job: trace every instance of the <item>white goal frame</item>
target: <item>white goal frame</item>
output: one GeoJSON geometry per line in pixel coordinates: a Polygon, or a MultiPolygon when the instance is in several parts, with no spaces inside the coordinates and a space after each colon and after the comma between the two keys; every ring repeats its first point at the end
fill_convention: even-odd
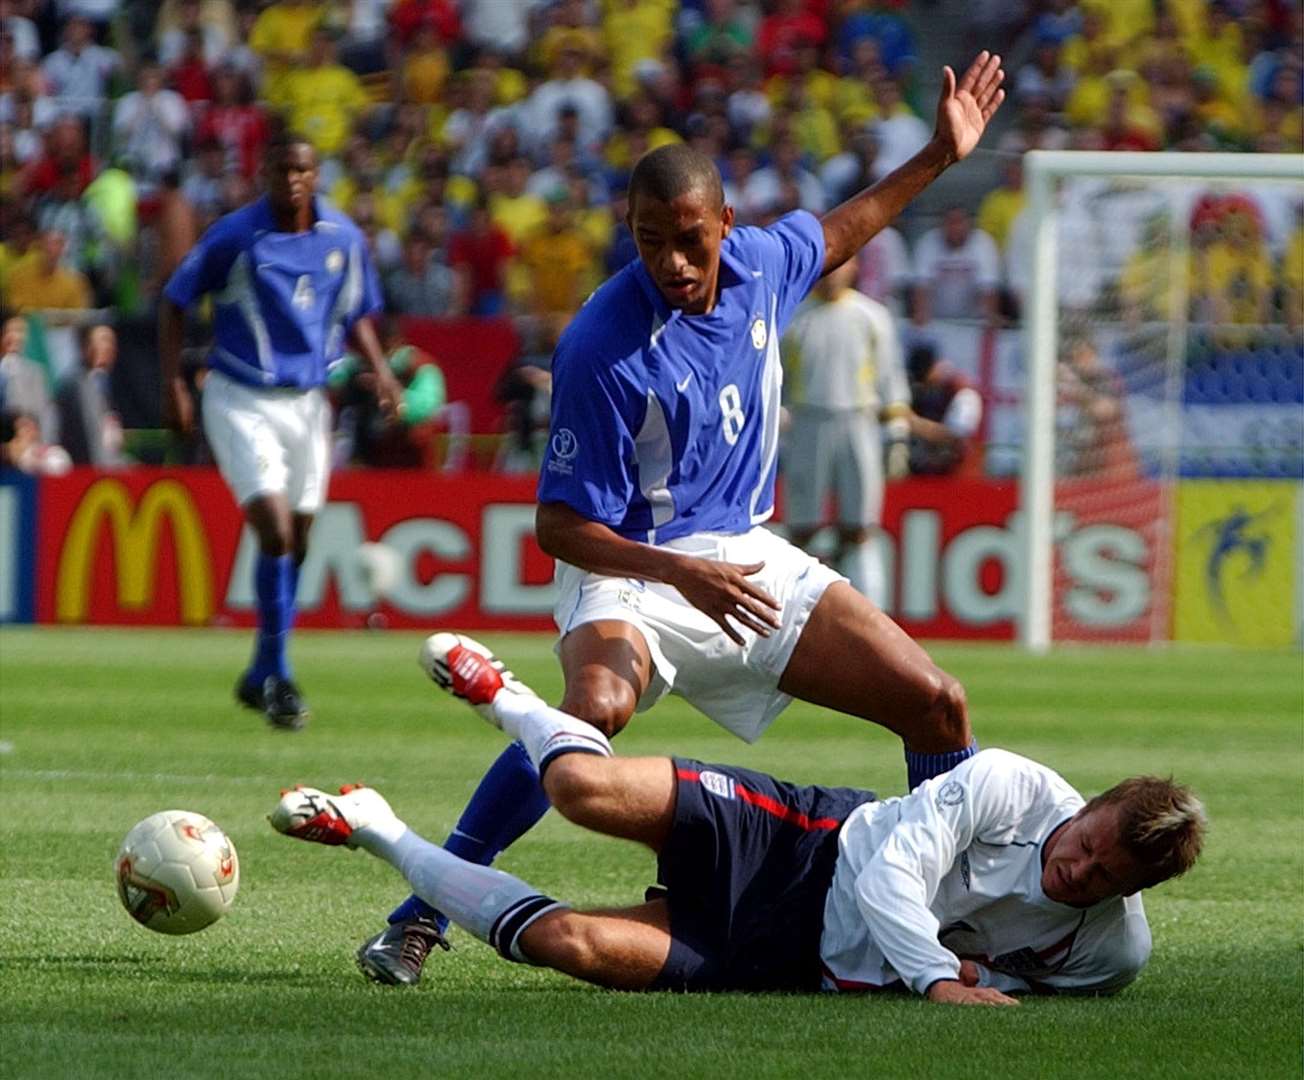
{"type": "MultiPolygon", "coordinates": [[[[1066,151],[1028,151],[1023,160],[1033,232],[1033,262],[1027,311],[1028,343],[1024,411],[1027,421],[1020,489],[1024,537],[1023,600],[1017,635],[1023,647],[1042,653],[1051,646],[1055,448],[1057,301],[1057,181],[1072,177],[1157,177],[1250,182],[1258,180],[1294,180],[1304,183],[1304,155],[1288,154],[1066,151]]],[[[1186,316],[1186,297],[1184,288],[1173,288],[1170,341],[1170,372],[1180,379],[1186,316]]]]}

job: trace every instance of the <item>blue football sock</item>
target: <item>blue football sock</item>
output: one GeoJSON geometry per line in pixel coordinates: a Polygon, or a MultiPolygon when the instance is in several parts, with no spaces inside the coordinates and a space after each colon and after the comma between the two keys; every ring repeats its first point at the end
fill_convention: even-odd
{"type": "Polygon", "coordinates": [[[939,753],[920,753],[905,749],[908,777],[908,787],[911,792],[923,781],[950,771],[962,762],[977,753],[979,748],[975,739],[965,749],[939,753]]]}
{"type": "MultiPolygon", "coordinates": [[[[533,826],[550,807],[540,782],[538,774],[521,744],[513,741],[499,756],[482,779],[453,831],[444,844],[446,850],[468,861],[481,865],[489,865],[500,852],[508,847],[533,826]]],[[[389,916],[389,922],[393,923],[419,916],[436,919],[442,932],[447,926],[448,919],[418,897],[412,895],[389,916]]]]}
{"type": "Polygon", "coordinates": [[[291,678],[287,649],[289,633],[295,617],[294,586],[297,576],[293,558],[289,555],[275,556],[259,554],[255,568],[255,587],[259,625],[254,658],[249,675],[251,680],[259,682],[272,675],[287,679],[291,678]]]}

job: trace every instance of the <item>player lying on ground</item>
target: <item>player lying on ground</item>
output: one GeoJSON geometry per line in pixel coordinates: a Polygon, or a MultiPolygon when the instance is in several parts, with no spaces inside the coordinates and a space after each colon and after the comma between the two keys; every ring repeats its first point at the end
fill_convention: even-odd
{"type": "MultiPolygon", "coordinates": [[[[1002,99],[1000,59],[983,52],[959,80],[946,68],[934,139],[904,166],[820,218],[799,210],[764,228],[736,227],[712,159],[682,144],[661,147],[639,158],[630,180],[628,220],[640,257],[596,290],[565,331],[554,355],[551,430],[540,479],[536,531],[541,548],[557,560],[559,651],[565,687],[561,708],[611,737],[668,691],[679,695],[730,732],[753,742],[794,697],[881,724],[903,738],[910,787],[953,767],[975,751],[962,688],[890,619],[835,572],[761,525],[773,512],[782,374],[778,343],[794,311],[820,277],[844,264],[945,169],[971,152],[1002,99]]],[[[531,827],[549,805],[525,751],[513,744],[490,768],[446,843],[452,853],[485,865],[531,827]]],[[[358,953],[361,969],[377,981],[413,984],[441,927],[437,911],[412,897],[358,953]]]]}
{"type": "Polygon", "coordinates": [[[1019,992],[1111,993],[1131,983],[1150,955],[1150,936],[1139,891],[1188,870],[1200,851],[1204,827],[1203,807],[1188,789],[1151,776],[1128,779],[1088,803],[1051,769],[1002,750],[986,750],[904,797],[877,801],[871,792],[845,788],[798,787],[749,770],[668,758],[615,759],[606,738],[592,726],[544,704],[470,639],[437,635],[457,643],[437,657],[444,683],[494,725],[523,743],[552,803],[568,819],[595,831],[644,843],[656,853],[663,896],[626,909],[575,912],[506,873],[468,862],[415,835],[371,788],[344,788],[339,797],[303,787],[284,793],[270,820],[277,830],[303,839],[362,848],[399,869],[417,895],[511,960],[533,963],[615,989],[856,990],[906,987],[936,1002],[1003,1005],[1019,992]]]}

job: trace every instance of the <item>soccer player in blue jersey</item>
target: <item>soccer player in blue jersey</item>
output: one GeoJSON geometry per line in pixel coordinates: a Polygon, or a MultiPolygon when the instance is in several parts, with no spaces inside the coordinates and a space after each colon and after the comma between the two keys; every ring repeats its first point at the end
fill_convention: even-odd
{"type": "MultiPolygon", "coordinates": [[[[959,81],[947,67],[932,141],[894,173],[820,218],[799,210],[764,228],[737,228],[711,160],[681,144],[658,149],[640,159],[630,180],[628,221],[641,257],[598,288],[567,329],[554,353],[551,436],[539,484],[538,541],[557,560],[559,655],[566,683],[561,709],[612,735],[671,690],[739,737],[754,741],[794,697],[877,722],[903,737],[910,789],[975,754],[962,688],[891,620],[836,573],[760,525],[773,514],[781,380],[779,340],[795,309],[820,277],[846,262],[947,167],[969,155],[1003,97],[1000,58],[983,52],[959,81]]],[[[514,744],[492,766],[448,841],[447,849],[470,862],[488,863],[539,818],[549,805],[525,750],[514,744]]],[[[434,910],[415,897],[392,913],[388,929],[364,944],[357,957],[364,972],[378,981],[411,984],[442,929],[434,910]]]]}
{"type": "Polygon", "coordinates": [[[160,303],[159,340],[168,424],[186,438],[194,432],[195,406],[180,366],[185,309],[207,294],[213,296],[213,341],[202,396],[203,429],[221,472],[259,540],[255,577],[259,629],[253,661],[235,686],[239,702],[264,712],[274,726],[297,730],[308,713],[291,671],[286,650],[294,619],[296,585],[313,518],[324,502],[329,474],[330,408],[324,390],[327,374],[351,344],[375,374],[377,396],[386,413],[398,412],[402,390],[387,365],[370,316],[381,308],[381,291],[362,233],[351,220],[316,197],[317,161],[312,144],[291,133],[270,141],[264,160],[265,196],[215,222],[172,275],[160,303]]]}

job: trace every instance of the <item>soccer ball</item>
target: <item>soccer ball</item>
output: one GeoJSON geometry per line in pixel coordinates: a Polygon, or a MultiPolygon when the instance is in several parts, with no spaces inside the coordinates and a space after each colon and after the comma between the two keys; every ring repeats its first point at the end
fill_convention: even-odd
{"type": "Polygon", "coordinates": [[[386,598],[399,582],[403,569],[402,557],[395,549],[382,543],[369,542],[359,545],[355,555],[359,573],[372,598],[372,603],[376,603],[386,598]]]}
{"type": "Polygon", "coordinates": [[[117,886],[120,899],[130,915],[149,930],[175,935],[191,933],[211,925],[229,911],[239,886],[239,862],[234,846],[221,828],[201,814],[180,810],[167,810],[153,814],[135,825],[125,838],[115,860],[117,886]]]}

